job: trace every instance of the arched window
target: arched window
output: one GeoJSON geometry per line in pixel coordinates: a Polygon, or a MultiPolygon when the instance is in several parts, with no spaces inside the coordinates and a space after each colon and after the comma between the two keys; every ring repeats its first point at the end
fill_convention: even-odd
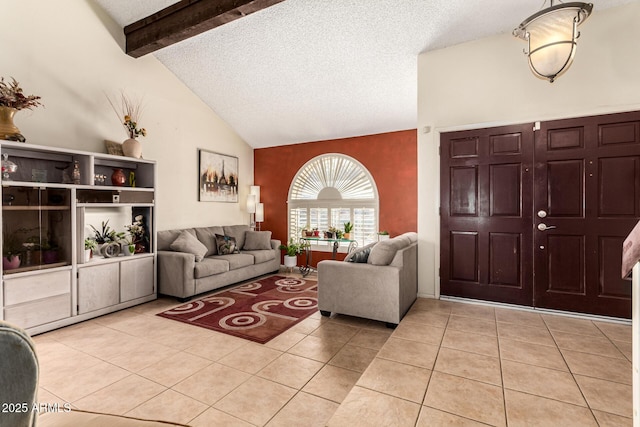
{"type": "MultiPolygon", "coordinates": [[[[376,240],[376,234],[378,227],[378,193],[374,180],[365,167],[356,160],[346,155],[332,153],[315,157],[304,165],[295,176],[290,187],[288,200],[289,212],[289,237],[297,240],[304,228],[311,229],[317,228],[321,233],[331,227],[343,230],[344,224],[349,221],[354,225],[350,238],[357,240],[359,245],[365,245],[376,240]]],[[[322,246],[330,247],[324,242],[317,249],[322,250],[322,246]]]]}

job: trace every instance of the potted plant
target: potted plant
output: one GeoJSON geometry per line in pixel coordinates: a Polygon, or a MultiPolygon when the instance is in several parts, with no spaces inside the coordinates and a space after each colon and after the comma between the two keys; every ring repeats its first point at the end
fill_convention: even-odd
{"type": "Polygon", "coordinates": [[[16,269],[20,266],[21,260],[20,256],[21,254],[21,246],[15,234],[11,233],[4,232],[3,235],[2,247],[3,257],[3,269],[6,270],[16,269]]]}
{"type": "Polygon", "coordinates": [[[353,228],[353,224],[349,221],[345,223],[344,224],[344,232],[343,237],[346,239],[350,239],[350,234],[353,228]]]}
{"type": "Polygon", "coordinates": [[[135,237],[133,234],[129,234],[129,236],[124,238],[122,244],[122,252],[123,252],[125,256],[130,256],[134,255],[136,248],[136,246],[134,242],[135,237]]]}
{"type": "Polygon", "coordinates": [[[90,238],[86,238],[84,241],[85,261],[85,262],[89,262],[93,255],[93,251],[97,249],[97,244],[95,240],[90,238]]]}
{"type": "Polygon", "coordinates": [[[312,231],[313,233],[313,237],[319,237],[319,231],[317,227],[314,227],[312,231]]]}
{"type": "Polygon", "coordinates": [[[295,243],[293,239],[291,239],[287,245],[281,244],[279,247],[280,250],[285,250],[286,253],[284,257],[284,263],[285,267],[290,268],[294,268],[297,264],[297,255],[301,253],[304,250],[305,246],[304,244],[295,243]]]}
{"type": "Polygon", "coordinates": [[[125,236],[124,232],[117,232],[111,228],[108,224],[109,220],[101,222],[101,230],[96,229],[93,225],[90,225],[94,233],[94,239],[97,245],[97,253],[100,255],[104,255],[104,249],[106,245],[112,243],[117,242],[125,236]]]}
{"type": "Polygon", "coordinates": [[[135,245],[135,253],[141,253],[146,252],[147,245],[148,241],[147,233],[146,233],[144,217],[143,215],[136,215],[132,224],[125,227],[129,233],[131,238],[131,243],[135,245]]]}
{"type": "Polygon", "coordinates": [[[58,245],[54,242],[48,239],[43,239],[41,245],[42,255],[42,259],[44,264],[50,264],[55,263],[59,261],[59,256],[58,245]]]}
{"type": "Polygon", "coordinates": [[[389,238],[389,232],[385,230],[381,231],[380,231],[376,234],[378,234],[378,241],[388,240],[389,238]]]}

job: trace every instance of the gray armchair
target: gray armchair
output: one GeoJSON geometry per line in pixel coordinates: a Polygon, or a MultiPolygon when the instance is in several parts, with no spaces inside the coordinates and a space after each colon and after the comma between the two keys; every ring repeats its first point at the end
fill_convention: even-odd
{"type": "Polygon", "coordinates": [[[390,327],[395,327],[406,313],[417,298],[417,233],[410,232],[376,244],[369,248],[365,247],[348,256],[344,261],[325,260],[318,263],[318,306],[322,315],[327,316],[333,313],[345,314],[384,322],[390,327]],[[370,250],[365,263],[361,252],[370,250]],[[348,262],[353,259],[361,262],[348,262]]]}
{"type": "Polygon", "coordinates": [[[36,401],[38,384],[38,376],[39,368],[34,346],[28,335],[20,329],[7,323],[0,321],[0,403],[2,410],[0,417],[0,426],[23,427],[36,425],[36,413],[31,410],[36,401]]]}

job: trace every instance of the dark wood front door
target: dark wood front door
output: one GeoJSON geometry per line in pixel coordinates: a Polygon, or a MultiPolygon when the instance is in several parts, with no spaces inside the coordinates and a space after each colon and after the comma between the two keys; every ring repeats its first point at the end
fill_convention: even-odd
{"type": "Polygon", "coordinates": [[[619,317],[631,317],[631,284],[620,279],[622,242],[640,217],[640,112],[627,113],[545,122],[534,132],[532,124],[441,134],[441,294],[447,295],[619,317]]]}
{"type": "Polygon", "coordinates": [[[625,113],[542,123],[535,142],[535,221],[534,236],[535,306],[619,317],[631,317],[630,305],[631,289],[630,282],[621,279],[622,242],[640,217],[640,113],[625,113]]]}
{"type": "Polygon", "coordinates": [[[441,139],[441,257],[441,294],[518,304],[530,305],[532,300],[532,231],[533,135],[532,124],[442,134],[441,139]]]}

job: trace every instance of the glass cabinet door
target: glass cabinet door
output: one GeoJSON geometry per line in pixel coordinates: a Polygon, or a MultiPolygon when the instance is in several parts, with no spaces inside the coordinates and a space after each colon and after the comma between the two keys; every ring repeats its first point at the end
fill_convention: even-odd
{"type": "Polygon", "coordinates": [[[67,189],[10,186],[2,188],[2,232],[3,274],[7,274],[70,265],[71,259],[71,190],[67,189]]]}

